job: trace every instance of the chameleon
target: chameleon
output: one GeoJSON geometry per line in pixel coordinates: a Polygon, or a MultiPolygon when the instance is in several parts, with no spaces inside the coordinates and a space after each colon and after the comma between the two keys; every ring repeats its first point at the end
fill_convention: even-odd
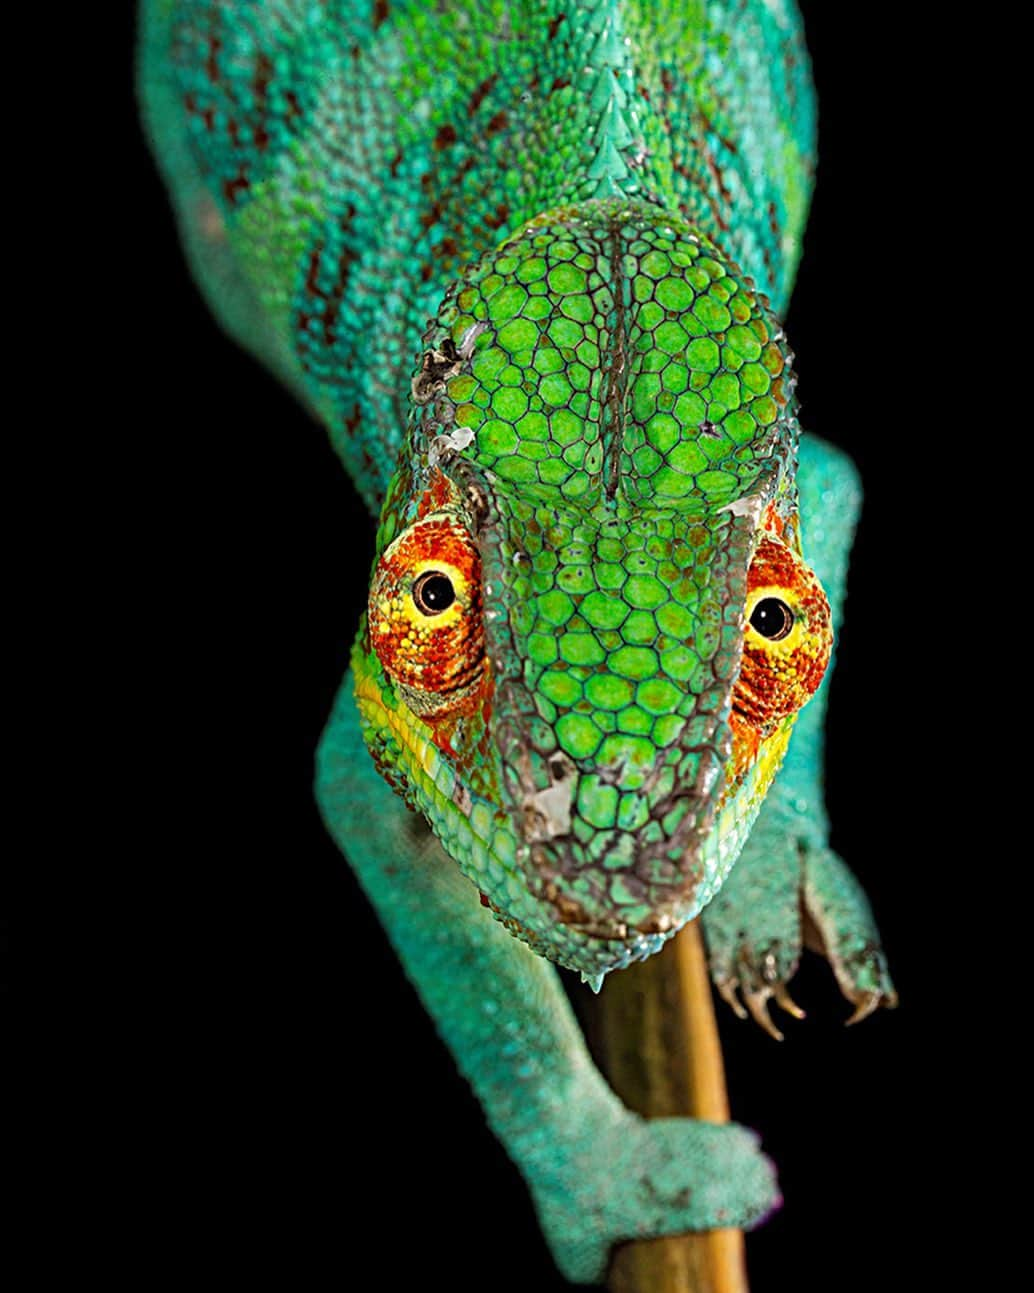
{"type": "Polygon", "coordinates": [[[788,990],[805,942],[823,951],[857,1020],[897,1000],[866,896],[829,843],[822,791],[822,724],[861,484],[847,456],[799,427],[793,357],[783,329],[814,179],[816,107],[800,19],[792,0],[142,0],[137,77],[143,121],[199,288],[225,331],[275,373],[322,423],[378,526],[368,606],[316,758],[316,794],[325,821],[375,908],[408,975],[528,1188],[557,1267],[571,1282],[598,1282],[618,1241],[762,1221],[780,1202],[774,1169],[748,1128],[683,1118],[643,1119],[624,1107],[592,1062],[555,965],[598,989],[605,976],[657,952],[686,922],[701,918],[713,982],[733,1009],[778,1036],[770,1004],[798,1013],[788,990]]]}

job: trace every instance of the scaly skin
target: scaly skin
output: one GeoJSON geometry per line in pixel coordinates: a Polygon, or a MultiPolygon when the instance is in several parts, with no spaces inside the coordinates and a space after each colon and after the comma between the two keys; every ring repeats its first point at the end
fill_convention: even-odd
{"type": "Polygon", "coordinates": [[[858,489],[843,457],[816,443],[799,451],[791,357],[778,321],[792,285],[814,166],[813,100],[796,12],[784,3],[453,3],[153,2],[142,9],[141,85],[144,114],[199,283],[226,329],[280,375],[321,419],[380,524],[369,606],[320,754],[318,794],[328,825],[356,870],[424,1001],[529,1185],[557,1262],[572,1280],[598,1279],[616,1239],[755,1222],[777,1202],[771,1168],[743,1128],[674,1120],[645,1124],[622,1108],[591,1066],[546,956],[592,981],[652,952],[704,907],[714,977],[734,1005],[736,989],[766,1027],[769,996],[791,1008],[785,987],[800,954],[802,909],[859,1014],[893,997],[864,896],[827,845],[821,805],[821,700],[807,708],[775,787],[797,714],[827,667],[858,489]],[[423,815],[453,862],[419,836],[374,769],[423,815]]]}

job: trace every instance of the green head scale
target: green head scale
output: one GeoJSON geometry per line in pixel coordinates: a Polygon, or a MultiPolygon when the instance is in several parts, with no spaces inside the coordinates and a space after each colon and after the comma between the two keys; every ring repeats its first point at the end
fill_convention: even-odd
{"type": "Polygon", "coordinates": [[[544,214],[467,268],[429,327],[415,374],[406,443],[383,509],[368,610],[353,653],[356,691],[370,749],[385,776],[420,810],[493,913],[535,950],[598,984],[603,974],[653,952],[712,898],[737,856],[786,747],[796,710],[821,681],[831,637],[826,599],[800,556],[794,474],[797,435],[790,358],[781,329],[750,282],[711,241],[659,207],[614,199],[588,202],[544,214]]]}

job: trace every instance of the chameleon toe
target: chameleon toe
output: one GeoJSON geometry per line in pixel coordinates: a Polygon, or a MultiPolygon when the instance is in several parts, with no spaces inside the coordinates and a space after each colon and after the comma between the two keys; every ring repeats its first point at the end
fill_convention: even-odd
{"type": "Polygon", "coordinates": [[[883,994],[874,992],[856,993],[853,998],[855,1005],[854,1011],[846,1021],[844,1026],[851,1026],[860,1022],[874,1013],[884,1001],[883,994]]]}
{"type": "Polygon", "coordinates": [[[775,989],[773,995],[776,1002],[783,1010],[797,1020],[802,1020],[806,1019],[806,1013],[792,998],[785,984],[780,984],[775,989]]]}
{"type": "Polygon", "coordinates": [[[776,1041],[784,1041],[784,1034],[774,1025],[769,1012],[768,1003],[773,994],[771,989],[767,986],[762,988],[743,992],[749,1014],[758,1025],[776,1041]]]}
{"type": "Polygon", "coordinates": [[[739,1019],[746,1020],[748,1015],[737,994],[738,982],[735,978],[722,977],[714,979],[715,986],[722,998],[728,1005],[739,1019]]]}

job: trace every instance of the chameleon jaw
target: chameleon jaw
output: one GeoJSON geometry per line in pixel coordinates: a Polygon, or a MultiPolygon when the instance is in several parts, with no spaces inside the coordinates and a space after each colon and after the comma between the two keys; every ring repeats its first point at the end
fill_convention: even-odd
{"type": "MultiPolygon", "coordinates": [[[[496,798],[477,793],[464,784],[450,760],[435,743],[433,730],[398,700],[372,652],[364,649],[361,634],[352,658],[356,698],[368,744],[383,775],[403,793],[410,807],[423,813],[448,854],[482,894],[483,902],[508,930],[540,954],[596,983],[607,973],[653,954],[685,923],[696,916],[717,892],[737,857],[786,748],[792,724],[788,723],[762,744],[756,763],[737,784],[716,786],[711,826],[687,847],[681,860],[684,874],[701,877],[666,906],[648,913],[638,927],[616,912],[589,920],[560,887],[528,884],[535,862],[534,851],[545,845],[527,842],[527,814],[509,811],[496,798]]],[[[564,808],[554,806],[554,827],[563,827],[564,808]]]]}

